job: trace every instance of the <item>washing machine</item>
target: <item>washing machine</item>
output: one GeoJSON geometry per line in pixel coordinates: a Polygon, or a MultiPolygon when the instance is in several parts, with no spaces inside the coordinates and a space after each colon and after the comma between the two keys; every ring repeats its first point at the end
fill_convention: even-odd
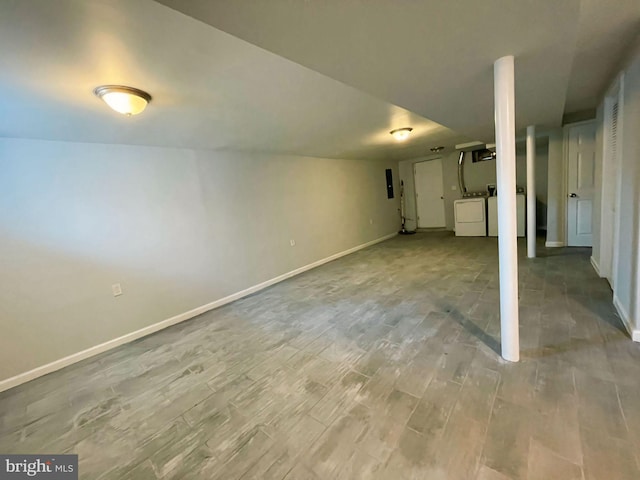
{"type": "Polygon", "coordinates": [[[487,236],[486,197],[477,197],[475,198],[465,198],[454,201],[455,232],[455,236],[487,236]]]}

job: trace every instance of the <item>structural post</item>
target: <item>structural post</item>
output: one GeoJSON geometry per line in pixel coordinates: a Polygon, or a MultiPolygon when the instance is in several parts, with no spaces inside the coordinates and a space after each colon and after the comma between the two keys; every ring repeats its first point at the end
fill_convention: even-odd
{"type": "Polygon", "coordinates": [[[527,204],[527,254],[528,258],[536,258],[536,196],[535,173],[536,151],[536,141],[535,126],[527,126],[526,149],[527,190],[526,192],[527,204]]]}
{"type": "Polygon", "coordinates": [[[514,362],[519,361],[519,331],[518,286],[517,223],[516,190],[515,122],[514,56],[505,56],[495,61],[494,66],[495,129],[496,137],[496,157],[498,224],[499,266],[500,290],[501,346],[502,358],[514,362]]]}

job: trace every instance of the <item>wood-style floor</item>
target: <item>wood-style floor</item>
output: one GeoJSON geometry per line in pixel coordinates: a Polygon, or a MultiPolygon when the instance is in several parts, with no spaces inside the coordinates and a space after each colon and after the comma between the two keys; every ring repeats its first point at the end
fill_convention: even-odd
{"type": "Polygon", "coordinates": [[[78,453],[81,479],[382,479],[547,480],[640,479],[637,454],[640,450],[640,345],[631,342],[612,306],[611,291],[591,268],[588,249],[539,249],[539,259],[520,258],[521,332],[522,362],[510,365],[499,357],[497,242],[490,238],[456,238],[445,232],[395,238],[301,275],[242,300],[133,343],[0,394],[0,453],[78,453]]]}

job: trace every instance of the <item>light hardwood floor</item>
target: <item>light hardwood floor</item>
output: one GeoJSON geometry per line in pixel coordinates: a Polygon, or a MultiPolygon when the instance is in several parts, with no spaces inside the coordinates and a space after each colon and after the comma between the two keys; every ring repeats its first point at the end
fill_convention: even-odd
{"type": "Polygon", "coordinates": [[[539,249],[540,258],[527,261],[520,243],[521,362],[513,365],[499,358],[497,242],[490,238],[457,238],[448,233],[430,233],[392,239],[306,273],[220,309],[0,394],[0,453],[78,453],[81,479],[388,479],[540,480],[640,479],[637,454],[640,450],[640,346],[630,341],[613,308],[607,282],[597,277],[589,263],[589,249],[539,249]]]}

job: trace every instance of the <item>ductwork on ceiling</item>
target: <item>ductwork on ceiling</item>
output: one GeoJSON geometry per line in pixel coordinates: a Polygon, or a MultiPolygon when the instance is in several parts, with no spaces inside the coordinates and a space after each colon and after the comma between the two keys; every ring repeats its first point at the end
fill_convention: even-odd
{"type": "Polygon", "coordinates": [[[497,157],[495,151],[489,149],[489,147],[494,147],[480,142],[470,142],[472,143],[456,145],[455,149],[460,150],[458,161],[458,181],[460,191],[463,197],[471,197],[488,196],[490,192],[484,191],[468,192],[466,188],[464,176],[464,168],[465,158],[467,154],[470,154],[474,163],[482,161],[493,160],[497,157]]]}

